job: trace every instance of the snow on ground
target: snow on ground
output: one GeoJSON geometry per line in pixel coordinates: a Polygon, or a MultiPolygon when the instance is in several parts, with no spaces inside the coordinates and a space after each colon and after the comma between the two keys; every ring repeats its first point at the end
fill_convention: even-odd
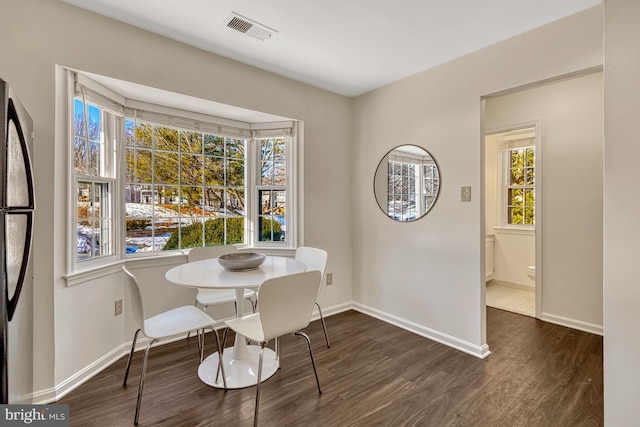
{"type": "MultiPolygon", "coordinates": [[[[150,219],[153,217],[165,223],[169,220],[168,222],[175,226],[178,222],[184,225],[188,225],[201,218],[195,214],[191,215],[179,215],[178,211],[160,206],[154,206],[149,204],[139,203],[126,203],[126,218],[131,219],[141,218],[150,219]]],[[[158,251],[162,250],[171,235],[171,232],[163,232],[161,227],[156,224],[155,229],[155,236],[148,235],[132,237],[134,236],[126,236],[127,253],[158,251]]],[[[96,232],[91,227],[83,225],[78,225],[77,230],[77,253],[90,255],[92,250],[91,245],[92,232],[96,232]]],[[[146,229],[150,231],[154,227],[150,224],[146,229]]],[[[98,242],[95,246],[99,246],[98,242]]]]}

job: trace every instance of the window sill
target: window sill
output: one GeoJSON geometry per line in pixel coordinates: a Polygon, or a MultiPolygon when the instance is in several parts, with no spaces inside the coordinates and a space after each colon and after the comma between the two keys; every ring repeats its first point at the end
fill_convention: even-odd
{"type": "Polygon", "coordinates": [[[494,227],[494,231],[498,234],[505,234],[520,235],[535,236],[535,228],[531,227],[532,228],[516,227],[494,227]]]}
{"type": "MultiPolygon", "coordinates": [[[[170,254],[156,255],[146,255],[130,256],[125,259],[116,260],[106,263],[85,268],[63,276],[68,287],[77,285],[120,272],[122,265],[130,265],[136,268],[150,268],[164,266],[170,264],[174,264],[178,265],[187,261],[186,251],[175,251],[170,254]]],[[[239,250],[246,251],[254,251],[263,253],[270,256],[294,257],[296,249],[292,248],[269,248],[265,247],[259,248],[243,247],[239,247],[239,250]]]]}

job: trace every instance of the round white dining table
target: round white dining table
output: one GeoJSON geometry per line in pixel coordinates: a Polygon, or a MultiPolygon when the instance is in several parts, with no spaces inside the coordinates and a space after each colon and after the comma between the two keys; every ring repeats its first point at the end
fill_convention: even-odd
{"type": "MultiPolygon", "coordinates": [[[[170,283],[180,286],[195,288],[224,289],[236,289],[236,295],[237,317],[244,315],[244,289],[257,289],[262,282],[267,279],[305,271],[306,267],[303,263],[289,258],[273,256],[267,256],[263,264],[256,269],[243,271],[233,271],[225,270],[218,262],[216,258],[190,262],[174,267],[167,271],[165,277],[170,283]]],[[[256,345],[248,345],[245,336],[236,334],[233,348],[223,351],[223,358],[227,387],[234,389],[256,385],[260,347],[256,345]]],[[[217,351],[205,359],[200,365],[198,371],[199,378],[205,383],[216,388],[223,388],[223,382],[221,376],[217,375],[219,355],[217,351]]],[[[274,351],[265,347],[262,372],[262,381],[271,377],[278,370],[279,362],[274,351]]]]}

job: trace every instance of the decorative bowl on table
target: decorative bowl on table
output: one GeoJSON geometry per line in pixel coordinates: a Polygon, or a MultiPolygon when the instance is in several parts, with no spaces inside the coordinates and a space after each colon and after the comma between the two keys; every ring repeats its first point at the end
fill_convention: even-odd
{"type": "Polygon", "coordinates": [[[240,271],[256,269],[265,261],[265,255],[261,253],[251,252],[236,252],[238,253],[227,254],[219,256],[218,259],[219,264],[223,266],[226,270],[233,271],[240,271]]]}

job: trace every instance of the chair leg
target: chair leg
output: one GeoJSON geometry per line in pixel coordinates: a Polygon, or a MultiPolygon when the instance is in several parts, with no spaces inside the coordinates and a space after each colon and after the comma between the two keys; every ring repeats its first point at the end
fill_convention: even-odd
{"type": "Polygon", "coordinates": [[[317,306],[319,311],[320,317],[324,332],[327,348],[330,348],[330,344],[326,327],[325,321],[320,307],[318,303],[316,301],[316,306],[317,306]]]}
{"type": "Polygon", "coordinates": [[[311,343],[309,337],[304,333],[296,330],[295,335],[296,335],[304,337],[306,339],[312,364],[316,380],[319,393],[322,394],[322,391],[320,385],[316,367],[313,354],[312,351],[311,343]]]}
{"type": "MultiPolygon", "coordinates": [[[[221,351],[219,346],[219,364],[217,369],[215,382],[217,383],[220,371],[222,371],[224,377],[224,373],[222,364],[222,360],[223,352],[221,351]]],[[[225,344],[226,346],[226,341],[227,333],[229,329],[228,327],[225,327],[223,334],[222,345],[221,349],[224,349],[225,344]]],[[[226,379],[225,382],[225,390],[226,388],[226,379]]],[[[217,334],[216,337],[217,339],[217,334]]]]}
{"type": "Polygon", "coordinates": [[[256,397],[254,417],[254,427],[257,427],[258,423],[259,404],[261,380],[264,351],[264,348],[267,342],[261,342],[260,345],[260,353],[258,369],[258,373],[256,389],[256,397]]]}
{"type": "Polygon", "coordinates": [[[142,366],[142,370],[139,385],[136,409],[134,421],[134,425],[138,425],[139,414],[140,410],[143,389],[146,372],[147,361],[148,359],[148,355],[150,348],[154,343],[158,341],[157,339],[153,339],[148,345],[145,350],[142,366]]]}
{"type": "Polygon", "coordinates": [[[123,387],[127,386],[126,385],[129,372],[131,363],[135,348],[136,340],[137,342],[137,337],[141,329],[138,329],[135,333],[133,339],[131,348],[126,367],[125,374],[123,382],[123,387]]]}
{"type": "Polygon", "coordinates": [[[205,333],[204,329],[200,329],[199,331],[198,329],[199,345],[200,362],[201,364],[204,358],[204,347],[205,333]]]}
{"type": "MultiPolygon", "coordinates": [[[[189,330],[187,337],[187,341],[190,337],[190,331],[189,330]]],[[[194,306],[197,307],[197,297],[196,300],[194,302],[194,306]]],[[[204,311],[206,311],[206,306],[205,309],[204,311]]]]}
{"type": "Polygon", "coordinates": [[[221,372],[222,374],[224,390],[227,390],[226,376],[224,370],[223,358],[224,344],[221,348],[218,332],[214,329],[216,328],[211,327],[212,332],[215,334],[217,349],[219,356],[219,361],[216,376],[216,383],[218,380],[218,373],[221,372]]]}

